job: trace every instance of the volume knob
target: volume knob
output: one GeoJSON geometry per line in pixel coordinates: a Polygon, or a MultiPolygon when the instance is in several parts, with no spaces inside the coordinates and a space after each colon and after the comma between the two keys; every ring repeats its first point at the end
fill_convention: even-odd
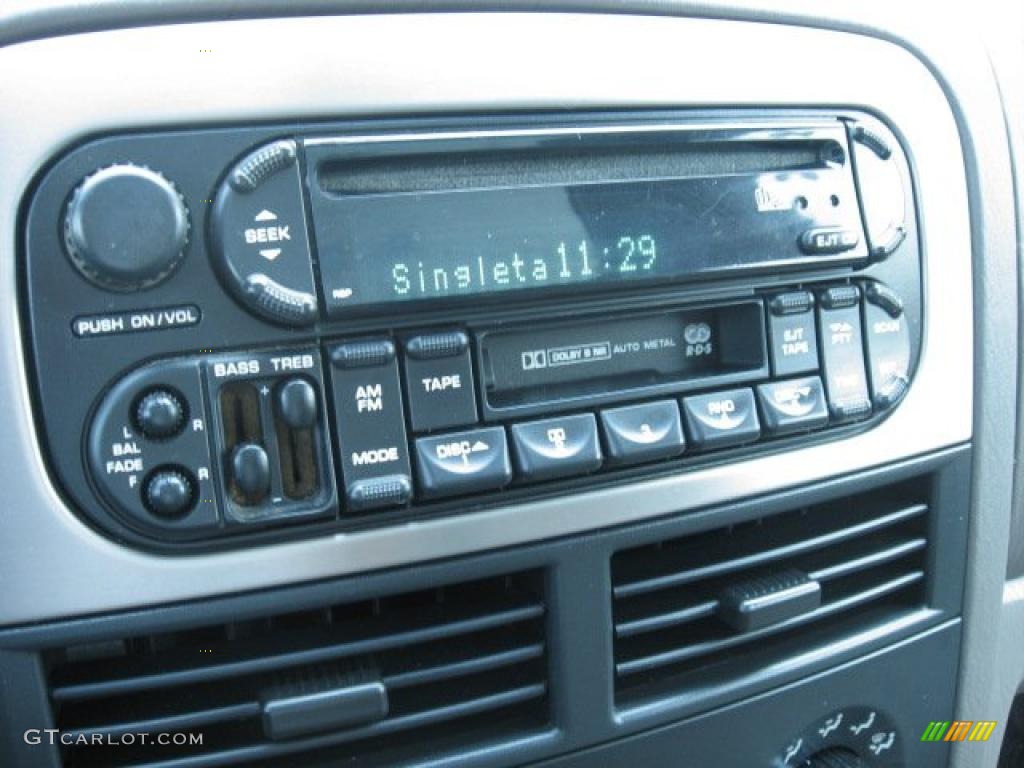
{"type": "Polygon", "coordinates": [[[170,275],[183,256],[188,241],[189,223],[188,211],[176,188],[161,175],[149,169],[129,164],[117,164],[100,170],[85,178],[75,191],[68,205],[64,222],[64,240],[69,257],[82,274],[91,281],[107,289],[126,291],[152,287],[170,275]]]}

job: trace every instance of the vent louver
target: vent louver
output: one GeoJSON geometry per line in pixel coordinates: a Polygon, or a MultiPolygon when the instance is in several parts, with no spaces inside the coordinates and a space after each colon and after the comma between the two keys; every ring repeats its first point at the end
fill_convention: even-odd
{"type": "Polygon", "coordinates": [[[735,676],[792,659],[849,636],[917,612],[925,603],[928,514],[928,486],[918,480],[766,517],[749,522],[617,552],[612,559],[616,705],[626,708],[651,699],[728,683],[735,676]]]}
{"type": "Polygon", "coordinates": [[[218,766],[281,764],[368,766],[410,764],[469,749],[530,738],[544,731],[549,724],[543,580],[541,572],[528,572],[389,597],[201,628],[66,648],[46,654],[53,718],[64,735],[63,764],[69,768],[103,765],[218,766]],[[139,733],[202,733],[202,745],[146,744],[81,744],[103,734],[104,741],[139,733]]]}

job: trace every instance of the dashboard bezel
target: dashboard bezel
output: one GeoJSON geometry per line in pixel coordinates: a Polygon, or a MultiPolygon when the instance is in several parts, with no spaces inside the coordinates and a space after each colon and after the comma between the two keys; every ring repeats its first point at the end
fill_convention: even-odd
{"type": "MultiPolygon", "coordinates": [[[[75,573],[92,575],[103,589],[32,590],[7,602],[1,622],[12,623],[54,615],[83,613],[365,571],[556,536],[677,511],[681,497],[688,509],[817,480],[967,441],[972,435],[973,366],[972,297],[961,288],[971,284],[970,233],[957,127],[939,85],[919,60],[892,44],[859,35],[735,22],[634,17],[497,15],[461,16],[460,35],[469,32],[481,65],[473,79],[447,78],[441,88],[425,88],[443,66],[460,73],[464,49],[444,49],[421,79],[398,73],[368,41],[389,35],[416,53],[433,33],[430,49],[451,33],[450,17],[350,17],[241,22],[105,33],[62,39],[81,54],[82,71],[65,83],[66,71],[46,63],[54,41],[26,44],[2,52],[15,71],[32,65],[56,95],[70,88],[89,89],[88,109],[42,117],[16,88],[22,130],[9,166],[18,191],[45,159],[70,139],[105,129],[179,123],[193,119],[269,119],[275,115],[524,109],[763,103],[773,106],[817,104],[865,108],[887,117],[911,152],[920,199],[926,276],[926,332],[917,381],[898,411],[878,429],[838,442],[573,497],[507,507],[441,521],[265,548],[244,555],[201,555],[179,565],[105,541],[73,517],[56,494],[44,468],[29,416],[20,341],[4,338],[0,352],[4,373],[0,392],[25,414],[16,417],[19,450],[6,465],[14,490],[11,541],[38,555],[33,562],[14,551],[8,560],[16,577],[48,568],[73,587],[75,573]],[[541,56],[524,71],[488,51],[488,44],[516,30],[561,44],[559,58],[582,26],[592,36],[616,39],[623,30],[655,42],[650,59],[617,68],[580,44],[576,51],[591,67],[559,70],[541,56]],[[231,73],[209,68],[209,60],[185,61],[189,89],[149,101],[144,115],[132,97],[142,82],[159,82],[160,62],[171,52],[188,50],[197,33],[222,42],[220,50],[232,50],[231,73]],[[275,41],[291,27],[322,41],[319,78],[294,80],[274,62],[261,61],[258,42],[275,41]],[[754,55],[770,56],[779,65],[770,72],[712,65],[738,42],[754,55]],[[89,79],[129,49],[141,62],[122,83],[89,79]],[[801,61],[816,57],[833,62],[826,73],[806,69],[799,82],[773,77],[774,70],[799,71],[801,61]],[[650,75],[699,68],[716,74],[699,82],[650,75]],[[262,90],[273,81],[286,96],[269,107],[262,90]],[[939,420],[933,410],[939,402],[948,404],[939,420]],[[904,96],[910,91],[919,96],[911,108],[904,96]],[[340,35],[350,46],[328,44],[340,35]]],[[[0,201],[13,221],[16,202],[8,185],[0,201]]],[[[13,289],[13,256],[4,259],[3,284],[13,289]]],[[[19,323],[10,301],[7,322],[19,323]]]]}

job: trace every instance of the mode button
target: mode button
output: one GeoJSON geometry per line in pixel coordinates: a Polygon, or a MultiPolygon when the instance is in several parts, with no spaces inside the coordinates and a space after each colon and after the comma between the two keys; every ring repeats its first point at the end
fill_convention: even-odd
{"type": "Polygon", "coordinates": [[[331,348],[333,403],[347,499],[349,510],[360,510],[406,503],[410,497],[411,471],[395,347],[393,341],[382,339],[344,343],[331,348]]]}

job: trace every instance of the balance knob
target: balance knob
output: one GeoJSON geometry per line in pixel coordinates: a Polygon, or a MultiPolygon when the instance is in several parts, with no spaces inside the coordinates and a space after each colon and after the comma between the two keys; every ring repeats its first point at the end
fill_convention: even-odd
{"type": "Polygon", "coordinates": [[[166,439],[178,433],[185,424],[185,409],[178,397],[168,390],[159,389],[150,392],[141,398],[136,409],[135,418],[136,426],[145,437],[152,439],[166,439]]]}
{"type": "Polygon", "coordinates": [[[188,241],[189,223],[188,211],[180,194],[168,180],[156,172],[130,164],[118,164],[100,170],[85,178],[74,193],[67,209],[64,224],[65,245],[72,262],[89,280],[107,289],[126,291],[152,287],[170,275],[183,256],[188,241]]]}
{"type": "Polygon", "coordinates": [[[159,470],[153,474],[147,483],[144,493],[144,498],[146,506],[152,513],[160,517],[172,519],[182,516],[190,510],[193,503],[194,485],[185,472],[172,468],[159,470]]]}

